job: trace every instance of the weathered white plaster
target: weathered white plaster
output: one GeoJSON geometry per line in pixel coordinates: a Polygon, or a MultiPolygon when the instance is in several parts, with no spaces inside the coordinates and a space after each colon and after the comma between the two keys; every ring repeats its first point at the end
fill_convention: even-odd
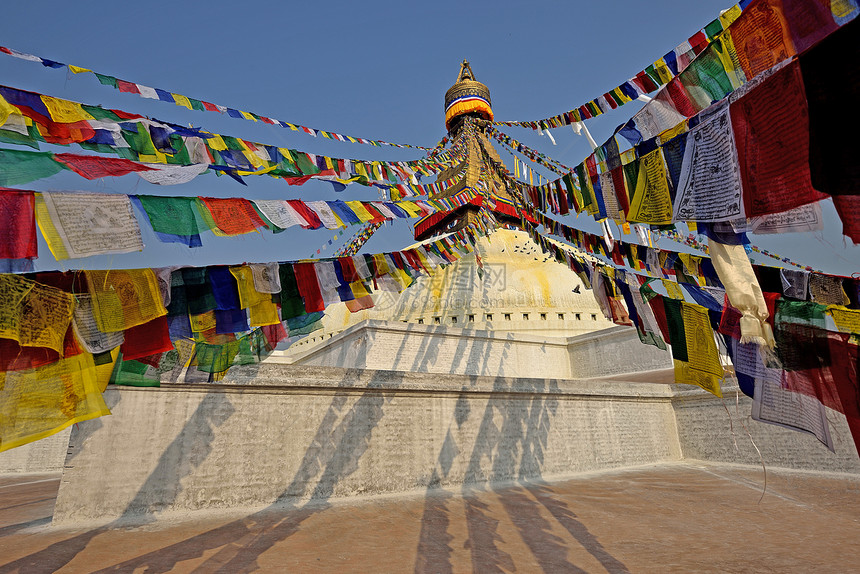
{"type": "MultiPolygon", "coordinates": [[[[693,458],[759,464],[744,453],[732,455],[734,442],[721,401],[696,389],[655,383],[625,382],[624,378],[575,380],[449,375],[267,364],[237,368],[225,382],[213,385],[170,385],[158,389],[112,388],[106,393],[115,415],[79,424],[72,434],[54,517],[57,524],[135,517],[140,520],[151,514],[206,509],[287,505],[297,501],[402,492],[435,487],[566,476],[580,472],[693,458]]],[[[836,456],[810,438],[778,427],[747,422],[772,458],[766,462],[774,466],[860,473],[860,464],[849,435],[840,429],[836,456]]],[[[655,379],[666,374],[653,370],[655,379]]]]}
{"type": "Polygon", "coordinates": [[[300,365],[349,367],[404,371],[515,377],[554,378],[584,378],[671,367],[670,353],[641,343],[633,328],[617,327],[566,338],[545,337],[523,333],[502,333],[493,331],[375,321],[365,321],[350,328],[301,354],[272,356],[269,360],[273,362],[290,362],[300,365]]]}
{"type": "Polygon", "coordinates": [[[37,473],[60,472],[63,467],[63,462],[65,458],[69,439],[70,427],[55,434],[35,442],[26,444],[0,453],[0,474],[15,473],[37,473]]]}

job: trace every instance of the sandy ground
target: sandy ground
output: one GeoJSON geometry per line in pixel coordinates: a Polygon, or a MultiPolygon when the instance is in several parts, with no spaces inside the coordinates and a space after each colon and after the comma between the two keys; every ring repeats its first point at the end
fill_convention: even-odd
{"type": "Polygon", "coordinates": [[[474,488],[315,505],[310,504],[229,516],[198,515],[183,521],[161,518],[144,525],[65,529],[49,526],[59,480],[57,475],[0,476],[0,573],[19,572],[482,572],[860,572],[860,478],[769,470],[767,493],[759,504],[763,483],[762,470],[716,465],[677,464],[600,473],[553,483],[532,483],[488,489],[474,488]]]}

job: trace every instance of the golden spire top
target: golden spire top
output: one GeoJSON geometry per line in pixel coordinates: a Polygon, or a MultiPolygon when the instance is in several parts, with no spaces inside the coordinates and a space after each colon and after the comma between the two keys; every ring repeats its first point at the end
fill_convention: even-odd
{"type": "Polygon", "coordinates": [[[489,90],[486,85],[476,80],[472,68],[468,61],[464,59],[460,67],[457,82],[445,93],[445,112],[446,126],[449,130],[460,123],[453,121],[458,117],[466,115],[476,115],[486,120],[492,121],[493,117],[489,90]]]}
{"type": "Polygon", "coordinates": [[[460,71],[458,76],[457,83],[465,80],[475,80],[474,74],[468,61],[464,59],[461,65],[460,71]]]}

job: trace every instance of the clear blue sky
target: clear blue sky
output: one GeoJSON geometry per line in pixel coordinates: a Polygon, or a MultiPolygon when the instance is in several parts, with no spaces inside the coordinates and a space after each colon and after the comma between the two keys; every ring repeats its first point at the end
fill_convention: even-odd
{"type": "MultiPolygon", "coordinates": [[[[490,87],[496,119],[526,120],[544,117],[573,108],[626,80],[716,17],[729,1],[697,0],[573,2],[364,2],[246,3],[215,0],[207,2],[15,2],[6,7],[0,27],[0,44],[146,85],[296,123],[362,137],[432,146],[444,135],[443,95],[456,78],[461,59],[468,58],[478,79],[490,87]]],[[[186,109],[101,87],[92,74],[74,76],[2,55],[0,63],[3,84],[93,104],[100,104],[251,140],[341,157],[387,160],[419,158],[421,152],[334,142],[271,126],[186,109]]],[[[69,268],[106,268],[300,259],[312,254],[336,233],[328,230],[308,231],[295,229],[276,236],[266,233],[231,238],[203,237],[204,247],[193,250],[159,243],[144,224],[145,252],[66,261],[69,268]]],[[[265,176],[248,177],[248,188],[226,178],[207,174],[184,186],[154,186],[133,175],[90,182],[68,172],[26,186],[38,190],[78,190],[229,197],[304,199],[376,199],[376,192],[355,184],[336,196],[328,183],[312,182],[298,188],[265,176]]],[[[860,248],[844,245],[834,209],[824,202],[829,224],[823,233],[754,237],[754,243],[826,271],[847,274],[860,268],[860,248]]],[[[588,143],[568,128],[553,130],[557,146],[528,129],[504,128],[510,135],[572,166],[589,154],[588,143]]],[[[411,242],[411,226],[402,220],[378,233],[365,248],[375,252],[400,248],[411,242]]],[[[599,143],[639,108],[631,104],[587,123],[599,143]]],[[[61,269],[42,242],[39,267],[61,269]]],[[[568,222],[596,232],[593,221],[582,217],[568,222]]],[[[356,226],[336,235],[349,238],[356,226]]],[[[660,246],[678,248],[665,239],[660,246]]]]}

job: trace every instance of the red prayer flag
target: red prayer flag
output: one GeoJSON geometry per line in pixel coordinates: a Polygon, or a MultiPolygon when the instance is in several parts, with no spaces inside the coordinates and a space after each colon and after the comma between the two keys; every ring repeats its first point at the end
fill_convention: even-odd
{"type": "MultiPolygon", "coordinates": [[[[42,114],[34,114],[31,118],[36,124],[41,135],[47,143],[51,143],[63,145],[82,142],[90,139],[95,135],[95,131],[87,121],[81,121],[70,123],[60,123],[50,120],[42,122],[36,118],[42,114]]],[[[19,106],[19,109],[27,109],[26,106],[19,106]]]]}
{"type": "Polygon", "coordinates": [[[153,168],[125,159],[63,153],[61,154],[54,154],[53,159],[65,165],[83,177],[91,180],[108,176],[121,176],[132,172],[147,171],[153,170],[153,168]]]}
{"type": "Polygon", "coordinates": [[[845,414],[856,448],[860,454],[860,381],[858,381],[858,364],[860,364],[860,347],[851,342],[848,334],[828,333],[828,339],[832,363],[830,368],[833,378],[833,382],[842,407],[840,411],[845,414]]]}
{"type": "Polygon", "coordinates": [[[282,323],[281,322],[260,327],[261,331],[266,339],[268,351],[275,348],[279,342],[285,339],[289,336],[282,323]]]}
{"type": "Polygon", "coordinates": [[[114,109],[108,110],[122,119],[134,119],[145,118],[141,115],[114,109]]]}
{"type": "Polygon", "coordinates": [[[317,214],[312,210],[303,202],[299,200],[287,200],[287,202],[308,224],[300,226],[306,229],[320,229],[323,225],[317,214]]]}
{"type": "Polygon", "coordinates": [[[131,93],[136,94],[140,94],[139,89],[136,84],[129,82],[123,80],[117,79],[117,87],[120,92],[131,93]]]}
{"type": "Polygon", "coordinates": [[[695,34],[688,40],[693,50],[695,55],[699,55],[709,44],[706,34],[701,30],[695,34]]]}
{"type": "Polygon", "coordinates": [[[655,295],[648,303],[651,308],[661,333],[662,338],[667,344],[671,344],[669,333],[668,323],[663,302],[663,297],[660,295],[655,295]]]}
{"type": "Polygon", "coordinates": [[[304,300],[305,311],[309,313],[321,311],[325,310],[325,304],[322,297],[314,265],[313,263],[295,263],[293,267],[299,291],[304,300]]]}
{"type": "Polygon", "coordinates": [[[122,356],[123,360],[132,360],[159,354],[169,351],[174,348],[169,335],[169,326],[166,314],[149,322],[124,330],[124,341],[121,347],[122,356]]]}
{"type": "Polygon", "coordinates": [[[0,259],[14,259],[33,258],[37,257],[37,245],[35,215],[35,201],[34,192],[29,191],[0,188],[0,259]]]}
{"type": "Polygon", "coordinates": [[[688,118],[692,117],[699,112],[691,101],[686,90],[678,77],[674,77],[666,86],[666,91],[678,112],[688,118]]]}
{"type": "Polygon", "coordinates": [[[809,163],[809,127],[807,105],[799,64],[795,61],[774,73],[732,105],[730,110],[742,179],[746,216],[751,217],[782,212],[828,197],[812,188],[809,163]]]}
{"type": "Polygon", "coordinates": [[[830,0],[782,0],[784,12],[796,51],[799,54],[833,32],[839,27],[834,20],[830,0]]]}

